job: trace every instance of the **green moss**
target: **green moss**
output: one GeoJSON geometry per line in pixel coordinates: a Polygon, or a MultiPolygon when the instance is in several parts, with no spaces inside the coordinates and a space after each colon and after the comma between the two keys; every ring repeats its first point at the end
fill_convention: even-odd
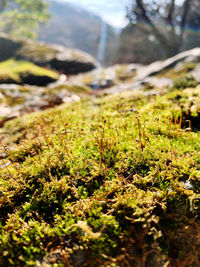
{"type": "Polygon", "coordinates": [[[184,76],[180,77],[174,81],[173,86],[173,88],[179,89],[194,88],[198,85],[198,83],[193,76],[184,76]]]}
{"type": "Polygon", "coordinates": [[[8,60],[1,63],[0,64],[0,79],[1,83],[14,83],[21,84],[25,78],[31,75],[31,76],[38,77],[47,77],[53,81],[53,80],[57,80],[59,77],[59,75],[53,71],[37,66],[32,63],[23,61],[8,60]]]}
{"type": "Polygon", "coordinates": [[[61,90],[67,90],[69,92],[74,93],[80,95],[82,95],[90,93],[92,90],[89,86],[85,85],[75,85],[77,84],[67,85],[63,84],[53,88],[53,91],[57,92],[61,90]]]}
{"type": "Polygon", "coordinates": [[[3,166],[0,170],[0,211],[1,215],[0,238],[0,266],[32,266],[41,261],[52,266],[54,262],[61,266],[123,266],[124,262],[132,266],[140,266],[142,261],[145,265],[162,266],[168,262],[173,266],[199,266],[198,251],[200,243],[199,234],[199,189],[200,177],[199,144],[200,135],[199,128],[192,124],[188,130],[187,121],[199,113],[199,98],[200,88],[174,90],[159,96],[144,96],[136,91],[113,96],[100,96],[82,100],[80,103],[69,104],[41,113],[30,115],[8,122],[2,130],[2,138],[10,136],[7,140],[7,147],[2,147],[2,152],[6,152],[7,157],[0,162],[3,166]],[[11,143],[17,139],[18,145],[11,143]],[[185,117],[186,113],[191,117],[185,117]]]}
{"type": "Polygon", "coordinates": [[[198,64],[192,63],[187,63],[183,64],[183,66],[177,69],[176,68],[172,68],[165,70],[158,75],[158,77],[165,77],[171,79],[177,79],[181,76],[184,76],[191,72],[193,70],[194,70],[197,65],[198,64]]]}
{"type": "Polygon", "coordinates": [[[26,40],[23,44],[22,46],[17,53],[17,57],[21,58],[26,58],[34,62],[40,62],[45,61],[48,59],[46,58],[51,59],[55,58],[56,54],[56,51],[47,45],[46,44],[38,43],[26,40]]]}
{"type": "Polygon", "coordinates": [[[136,76],[136,71],[134,71],[128,70],[128,65],[119,65],[116,69],[116,77],[118,81],[123,81],[121,82],[126,81],[132,79],[136,76]]]}

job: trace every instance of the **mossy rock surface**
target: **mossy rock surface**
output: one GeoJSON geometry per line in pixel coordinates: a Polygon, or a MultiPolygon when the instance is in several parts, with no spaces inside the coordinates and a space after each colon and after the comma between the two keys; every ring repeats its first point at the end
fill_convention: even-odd
{"type": "Polygon", "coordinates": [[[55,72],[36,65],[32,63],[23,61],[19,61],[13,60],[12,59],[0,63],[0,83],[4,83],[25,84],[42,86],[46,86],[46,85],[59,79],[59,75],[55,72]]]}
{"type": "Polygon", "coordinates": [[[75,74],[89,71],[95,68],[95,60],[88,54],[84,52],[77,50],[72,49],[68,49],[62,46],[54,45],[46,45],[48,44],[34,42],[30,40],[23,40],[11,38],[4,34],[0,34],[0,48],[2,48],[0,51],[0,62],[11,58],[15,58],[16,60],[20,60],[29,61],[41,66],[44,66],[61,72],[67,74],[75,74]]]}
{"type": "Polygon", "coordinates": [[[81,102],[63,106],[41,113],[28,115],[6,123],[1,134],[5,146],[1,145],[0,174],[0,212],[1,216],[0,233],[0,266],[7,266],[62,266],[178,266],[200,266],[199,252],[200,242],[200,188],[200,173],[199,146],[200,134],[198,124],[189,125],[189,120],[200,118],[199,101],[200,87],[178,90],[173,88],[170,92],[164,92],[160,95],[146,95],[141,92],[135,91],[113,96],[101,96],[85,99],[81,102]]]}

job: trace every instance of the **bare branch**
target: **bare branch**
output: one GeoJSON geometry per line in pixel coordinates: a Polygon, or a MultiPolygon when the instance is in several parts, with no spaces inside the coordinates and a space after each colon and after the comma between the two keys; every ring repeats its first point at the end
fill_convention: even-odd
{"type": "Polygon", "coordinates": [[[171,0],[170,5],[169,3],[169,8],[167,18],[166,20],[168,24],[172,27],[173,30],[174,28],[173,21],[173,17],[175,9],[175,0],[171,0]]]}
{"type": "Polygon", "coordinates": [[[181,35],[183,35],[184,31],[187,21],[188,15],[190,10],[191,4],[191,0],[185,0],[185,1],[183,5],[183,11],[181,23],[180,27],[181,29],[181,35]]]}
{"type": "Polygon", "coordinates": [[[150,25],[150,26],[155,27],[155,26],[152,22],[150,18],[148,17],[146,13],[146,9],[145,8],[142,0],[136,0],[137,6],[138,10],[139,8],[140,14],[141,16],[144,21],[145,22],[150,25]]]}
{"type": "Polygon", "coordinates": [[[148,16],[146,12],[146,10],[144,4],[142,0],[136,0],[137,5],[137,9],[138,8],[140,12],[140,16],[142,17],[143,21],[147,23],[152,29],[153,33],[157,38],[161,44],[165,47],[168,47],[168,41],[165,37],[158,29],[148,16]]]}
{"type": "Polygon", "coordinates": [[[158,0],[152,1],[153,5],[151,8],[149,1],[139,0],[132,0],[133,5],[132,6],[132,10],[130,10],[130,14],[132,14],[132,21],[137,23],[135,24],[143,23],[148,25],[150,29],[150,32],[152,32],[163,48],[168,56],[173,55],[179,51],[182,45],[185,29],[186,26],[190,17],[190,12],[193,1],[199,3],[200,0],[182,0],[182,3],[175,0],[158,0]],[[179,26],[180,32],[176,31],[178,24],[179,26]],[[163,25],[167,25],[169,27],[162,28],[163,25]],[[169,3],[166,6],[165,2],[169,3]],[[179,21],[179,16],[182,18],[179,21]]]}

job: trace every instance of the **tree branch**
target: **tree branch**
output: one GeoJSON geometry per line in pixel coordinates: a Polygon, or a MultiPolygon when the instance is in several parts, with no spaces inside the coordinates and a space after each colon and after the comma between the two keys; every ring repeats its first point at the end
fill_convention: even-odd
{"type": "Polygon", "coordinates": [[[185,0],[184,4],[183,5],[183,10],[181,22],[181,27],[180,25],[181,31],[181,35],[183,35],[184,31],[187,21],[188,15],[190,10],[191,4],[191,0],[185,0]]]}
{"type": "Polygon", "coordinates": [[[171,0],[170,5],[169,3],[169,8],[167,18],[166,20],[169,25],[170,25],[172,29],[174,29],[173,18],[175,7],[175,0],[171,0]]]}
{"type": "Polygon", "coordinates": [[[155,26],[152,22],[150,18],[148,17],[146,13],[146,9],[145,8],[142,0],[136,0],[137,6],[137,7],[140,11],[140,14],[142,18],[144,21],[145,22],[151,26],[151,27],[155,27],[155,26]]]}
{"type": "Polygon", "coordinates": [[[146,12],[146,10],[144,5],[143,0],[136,0],[137,7],[140,12],[140,16],[142,17],[143,21],[144,22],[148,24],[152,29],[153,33],[157,38],[162,46],[166,48],[166,50],[169,49],[169,45],[168,41],[164,35],[159,31],[155,25],[148,16],[146,12]]]}

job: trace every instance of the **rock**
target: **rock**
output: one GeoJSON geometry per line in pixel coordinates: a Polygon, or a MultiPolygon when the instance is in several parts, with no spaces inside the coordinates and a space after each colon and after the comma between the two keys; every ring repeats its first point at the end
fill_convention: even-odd
{"type": "MultiPolygon", "coordinates": [[[[163,61],[158,61],[151,64],[147,66],[145,66],[134,64],[129,65],[129,69],[136,72],[135,76],[132,84],[128,83],[121,83],[116,85],[111,88],[105,91],[112,94],[119,93],[123,91],[140,89],[146,86],[148,89],[168,87],[172,86],[173,82],[172,80],[164,77],[156,77],[156,75],[162,72],[167,69],[174,68],[181,68],[187,63],[195,63],[200,62],[200,48],[194,48],[196,49],[189,50],[181,53],[175,56],[163,61]]],[[[193,75],[196,80],[200,82],[200,64],[192,71],[188,73],[193,75]]]]}
{"type": "Polygon", "coordinates": [[[23,73],[20,74],[21,81],[22,79],[22,84],[25,84],[39,86],[47,86],[47,85],[56,81],[56,79],[51,77],[52,76],[42,75],[35,75],[31,73],[27,72],[25,72],[23,73]]]}
{"type": "Polygon", "coordinates": [[[17,52],[18,51],[19,51],[22,46],[22,43],[13,39],[9,38],[6,34],[1,33],[0,38],[0,61],[4,61],[10,58],[16,57],[15,56],[17,52]]]}
{"type": "Polygon", "coordinates": [[[19,89],[19,85],[15,84],[0,84],[0,90],[6,91],[10,90],[11,92],[11,90],[14,91],[18,91],[19,89]]]}
{"type": "Polygon", "coordinates": [[[199,64],[195,67],[196,68],[189,73],[194,77],[196,81],[200,82],[200,64],[199,64]]]}
{"type": "Polygon", "coordinates": [[[167,69],[175,67],[178,63],[182,62],[189,63],[199,62],[200,60],[200,48],[196,48],[180,53],[177,55],[166,60],[162,61],[158,61],[153,63],[149,65],[144,67],[144,66],[139,68],[136,75],[135,80],[143,80],[148,77],[151,76],[156,75],[167,69]]]}
{"type": "Polygon", "coordinates": [[[50,96],[51,95],[46,95],[42,97],[38,96],[34,96],[28,101],[24,104],[24,110],[27,112],[32,112],[40,110],[43,110],[57,106],[63,103],[63,99],[58,96],[54,95],[50,96]]]}
{"type": "Polygon", "coordinates": [[[140,64],[136,64],[132,63],[134,64],[129,64],[127,67],[127,72],[131,72],[129,73],[136,71],[141,67],[143,66],[140,64]]]}
{"type": "Polygon", "coordinates": [[[62,98],[63,102],[64,103],[78,102],[82,99],[77,95],[73,94],[71,96],[67,96],[63,97],[63,100],[62,98]]]}
{"type": "Polygon", "coordinates": [[[95,68],[95,62],[92,56],[84,52],[78,50],[68,49],[62,46],[58,45],[49,45],[42,43],[37,43],[30,40],[23,40],[11,38],[4,34],[0,34],[0,61],[3,61],[12,58],[19,60],[23,60],[32,62],[38,65],[54,69],[64,74],[75,74],[83,72],[87,72],[95,68]]]}
{"type": "Polygon", "coordinates": [[[113,94],[117,94],[122,92],[125,91],[133,90],[141,88],[141,87],[140,83],[137,87],[137,85],[135,85],[128,83],[122,83],[120,84],[119,84],[105,90],[104,89],[104,93],[113,94]]]}
{"type": "Polygon", "coordinates": [[[45,86],[49,84],[50,83],[57,81],[59,78],[59,74],[53,70],[49,70],[43,67],[38,66],[35,64],[30,62],[20,61],[19,61],[11,59],[0,63],[0,84],[27,84],[32,85],[45,86]]]}
{"type": "MultiPolygon", "coordinates": [[[[88,54],[84,52],[78,51],[80,50],[66,49],[65,47],[58,45],[52,45],[48,47],[51,48],[54,52],[55,50],[55,56],[53,57],[45,63],[45,65],[49,66],[54,69],[58,70],[65,74],[77,74],[82,72],[86,72],[90,71],[95,68],[95,66],[94,59],[88,54]]],[[[43,63],[42,61],[41,65],[44,65],[44,61],[43,63]]],[[[40,64],[40,62],[37,63],[40,64]]]]}
{"type": "MultiPolygon", "coordinates": [[[[89,80],[91,81],[87,83],[88,86],[94,90],[97,90],[109,88],[113,86],[114,86],[116,79],[116,66],[118,66],[119,65],[115,65],[110,67],[104,68],[100,67],[89,73],[90,77],[89,80]]],[[[84,80],[85,76],[83,79],[84,80]]],[[[87,81],[87,76],[86,79],[87,81]]]]}
{"type": "Polygon", "coordinates": [[[0,92],[0,100],[3,100],[4,99],[4,95],[0,92]]]}
{"type": "Polygon", "coordinates": [[[12,109],[10,107],[6,106],[0,106],[1,114],[2,117],[6,117],[10,116],[11,112],[12,114],[12,109]]]}
{"type": "Polygon", "coordinates": [[[111,87],[115,85],[114,84],[113,80],[107,79],[103,79],[105,80],[94,81],[94,83],[90,84],[87,85],[92,88],[94,90],[106,89],[111,87]]]}
{"type": "MultiPolygon", "coordinates": [[[[133,64],[123,65],[118,64],[105,68],[100,67],[91,72],[85,75],[89,75],[91,76],[89,78],[90,82],[87,83],[88,86],[95,90],[99,89],[105,89],[110,88],[118,84],[120,84],[128,80],[133,78],[135,76],[136,72],[136,71],[142,66],[137,64],[133,64]]],[[[87,80],[87,77],[88,76],[84,76],[82,80],[87,80]]]]}
{"type": "Polygon", "coordinates": [[[76,102],[80,101],[80,97],[73,92],[69,92],[65,87],[61,90],[54,88],[48,87],[26,86],[26,87],[18,85],[12,84],[0,84],[0,109],[1,113],[0,128],[3,127],[6,122],[27,113],[34,112],[41,110],[44,110],[48,108],[52,108],[61,104],[66,103],[76,102]]]}
{"type": "Polygon", "coordinates": [[[147,77],[142,83],[142,85],[149,87],[153,89],[154,88],[159,88],[168,87],[172,86],[173,83],[171,79],[166,78],[162,77],[164,78],[152,77],[147,77]]]}
{"type": "Polygon", "coordinates": [[[152,90],[150,91],[145,91],[141,93],[145,96],[157,96],[160,94],[157,92],[152,90]]]}

